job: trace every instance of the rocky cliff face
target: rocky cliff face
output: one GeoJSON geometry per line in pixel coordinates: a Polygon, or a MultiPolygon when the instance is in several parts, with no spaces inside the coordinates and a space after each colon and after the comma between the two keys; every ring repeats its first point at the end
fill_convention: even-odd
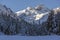
{"type": "Polygon", "coordinates": [[[11,35],[13,34],[13,35],[16,34],[16,32],[19,32],[17,31],[18,29],[17,28],[20,28],[18,27],[20,25],[18,24],[19,23],[18,20],[15,14],[14,13],[10,8],[8,8],[5,5],[0,5],[0,32],[3,32],[4,34],[11,35]],[[17,26],[18,25],[18,26],[17,26]]]}

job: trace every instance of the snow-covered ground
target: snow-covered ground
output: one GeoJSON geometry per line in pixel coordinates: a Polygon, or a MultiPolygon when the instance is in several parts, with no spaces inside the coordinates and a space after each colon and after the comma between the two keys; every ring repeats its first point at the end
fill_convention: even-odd
{"type": "Polygon", "coordinates": [[[0,36],[0,40],[60,40],[60,36],[55,36],[57,35],[53,36],[0,36]]]}

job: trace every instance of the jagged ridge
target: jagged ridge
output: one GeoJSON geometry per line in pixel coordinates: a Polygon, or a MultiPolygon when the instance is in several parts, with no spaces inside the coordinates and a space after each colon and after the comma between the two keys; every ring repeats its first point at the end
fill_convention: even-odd
{"type": "Polygon", "coordinates": [[[21,11],[19,11],[15,13],[9,8],[8,8],[4,5],[0,5],[0,32],[2,32],[7,35],[16,35],[14,34],[23,35],[28,35],[32,36],[41,35],[47,35],[58,34],[56,35],[60,34],[60,30],[59,32],[60,28],[60,20],[59,22],[60,18],[59,15],[60,17],[60,8],[53,9],[51,10],[45,7],[40,5],[34,8],[29,7],[21,11]]]}

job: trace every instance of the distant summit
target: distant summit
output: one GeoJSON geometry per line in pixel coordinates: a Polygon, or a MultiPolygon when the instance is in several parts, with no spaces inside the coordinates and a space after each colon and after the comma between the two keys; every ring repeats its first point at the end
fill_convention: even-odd
{"type": "Polygon", "coordinates": [[[17,16],[20,15],[18,16],[22,16],[23,19],[28,22],[33,24],[34,21],[35,24],[39,24],[39,21],[41,23],[47,20],[48,16],[50,12],[50,10],[45,7],[41,5],[37,5],[39,6],[34,7],[36,8],[28,7],[25,9],[21,11],[16,12],[17,16]]]}

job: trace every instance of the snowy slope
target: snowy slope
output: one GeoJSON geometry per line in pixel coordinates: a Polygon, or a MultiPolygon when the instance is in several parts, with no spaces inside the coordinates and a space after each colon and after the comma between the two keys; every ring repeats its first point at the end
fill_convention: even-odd
{"type": "Polygon", "coordinates": [[[25,36],[0,36],[0,40],[60,40],[60,36],[27,36],[29,37],[25,36]]]}
{"type": "Polygon", "coordinates": [[[27,7],[26,9],[16,12],[16,13],[18,17],[22,17],[25,21],[32,24],[40,24],[46,21],[47,21],[47,19],[49,15],[50,12],[49,9],[48,9],[44,7],[41,8],[43,9],[39,8],[41,6],[38,6],[34,8],[30,7],[27,7]],[[33,22],[34,22],[35,23],[33,23],[33,22]]]}

